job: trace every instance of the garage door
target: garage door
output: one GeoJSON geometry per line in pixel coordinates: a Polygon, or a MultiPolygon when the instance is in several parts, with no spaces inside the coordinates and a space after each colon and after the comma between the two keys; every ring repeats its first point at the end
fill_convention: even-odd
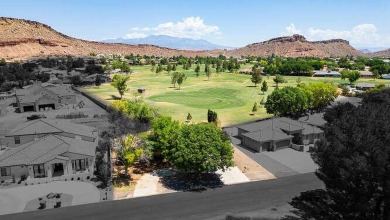
{"type": "Polygon", "coordinates": [[[271,150],[270,147],[270,142],[266,142],[262,144],[262,151],[267,151],[271,150]]]}
{"type": "Polygon", "coordinates": [[[32,106],[23,106],[23,111],[26,112],[35,111],[34,108],[33,104],[32,106]]]}
{"type": "Polygon", "coordinates": [[[280,141],[275,144],[276,146],[276,150],[287,148],[290,146],[290,140],[283,140],[285,141],[280,141]]]}

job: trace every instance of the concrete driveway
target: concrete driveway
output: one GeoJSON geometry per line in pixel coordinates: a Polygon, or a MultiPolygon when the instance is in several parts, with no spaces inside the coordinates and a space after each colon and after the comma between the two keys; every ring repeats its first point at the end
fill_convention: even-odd
{"type": "Polygon", "coordinates": [[[284,149],[278,150],[274,152],[263,152],[262,154],[266,155],[267,157],[271,158],[296,171],[297,172],[301,173],[305,173],[314,172],[318,167],[314,162],[310,155],[310,153],[297,151],[291,148],[288,148],[284,149]]]}
{"type": "Polygon", "coordinates": [[[100,201],[100,193],[98,189],[93,185],[88,183],[82,182],[67,182],[57,181],[52,183],[29,186],[23,186],[12,188],[4,189],[0,189],[0,215],[8,214],[12,213],[23,212],[24,209],[27,203],[28,202],[39,197],[45,196],[51,192],[58,193],[63,193],[68,194],[73,196],[72,205],[77,205],[98,202],[100,201]]]}

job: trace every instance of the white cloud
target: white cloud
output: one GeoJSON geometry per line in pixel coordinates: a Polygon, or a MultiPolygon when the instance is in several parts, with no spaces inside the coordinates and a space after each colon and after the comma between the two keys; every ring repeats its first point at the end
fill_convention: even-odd
{"type": "Polygon", "coordinates": [[[292,22],[287,28],[286,26],[286,32],[283,33],[291,35],[297,33],[302,34],[309,40],[325,40],[339,38],[344,39],[350,41],[351,44],[355,46],[382,46],[390,44],[390,36],[383,36],[378,33],[377,27],[373,24],[360,24],[356,26],[349,30],[338,30],[326,29],[310,28],[306,30],[302,31],[296,28],[292,22]]]}
{"type": "Polygon", "coordinates": [[[297,29],[293,23],[289,23],[291,24],[285,28],[285,32],[282,33],[282,35],[287,35],[300,34],[302,33],[301,30],[297,29]]]}
{"type": "Polygon", "coordinates": [[[166,35],[176,37],[191,38],[198,39],[206,37],[220,35],[221,33],[218,26],[205,24],[203,19],[199,17],[186,17],[182,21],[174,22],[168,22],[160,24],[154,27],[145,27],[141,28],[137,27],[131,28],[132,31],[136,31],[140,34],[149,35],[166,35]]]}
{"type": "Polygon", "coordinates": [[[149,36],[143,33],[137,32],[135,32],[133,33],[126,34],[124,38],[127,39],[143,38],[149,36]]]}

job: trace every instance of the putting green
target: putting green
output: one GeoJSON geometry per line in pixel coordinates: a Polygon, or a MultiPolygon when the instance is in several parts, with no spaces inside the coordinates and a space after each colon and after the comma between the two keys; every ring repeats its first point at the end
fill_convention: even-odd
{"type": "Polygon", "coordinates": [[[200,108],[204,109],[208,108],[213,109],[219,109],[240,107],[245,105],[245,103],[237,97],[239,91],[234,89],[220,88],[210,88],[194,91],[190,91],[178,90],[159,95],[155,95],[147,98],[149,100],[155,102],[161,102],[178,104],[183,105],[194,108],[200,108]]]}

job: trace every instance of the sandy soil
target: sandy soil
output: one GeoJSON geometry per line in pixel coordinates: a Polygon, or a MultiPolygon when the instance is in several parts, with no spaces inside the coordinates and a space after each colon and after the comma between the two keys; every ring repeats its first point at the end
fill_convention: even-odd
{"type": "Polygon", "coordinates": [[[267,170],[258,164],[238,149],[237,148],[233,146],[234,148],[234,160],[233,158],[235,165],[252,181],[257,181],[262,180],[275,179],[276,177],[271,173],[267,170]]]}

